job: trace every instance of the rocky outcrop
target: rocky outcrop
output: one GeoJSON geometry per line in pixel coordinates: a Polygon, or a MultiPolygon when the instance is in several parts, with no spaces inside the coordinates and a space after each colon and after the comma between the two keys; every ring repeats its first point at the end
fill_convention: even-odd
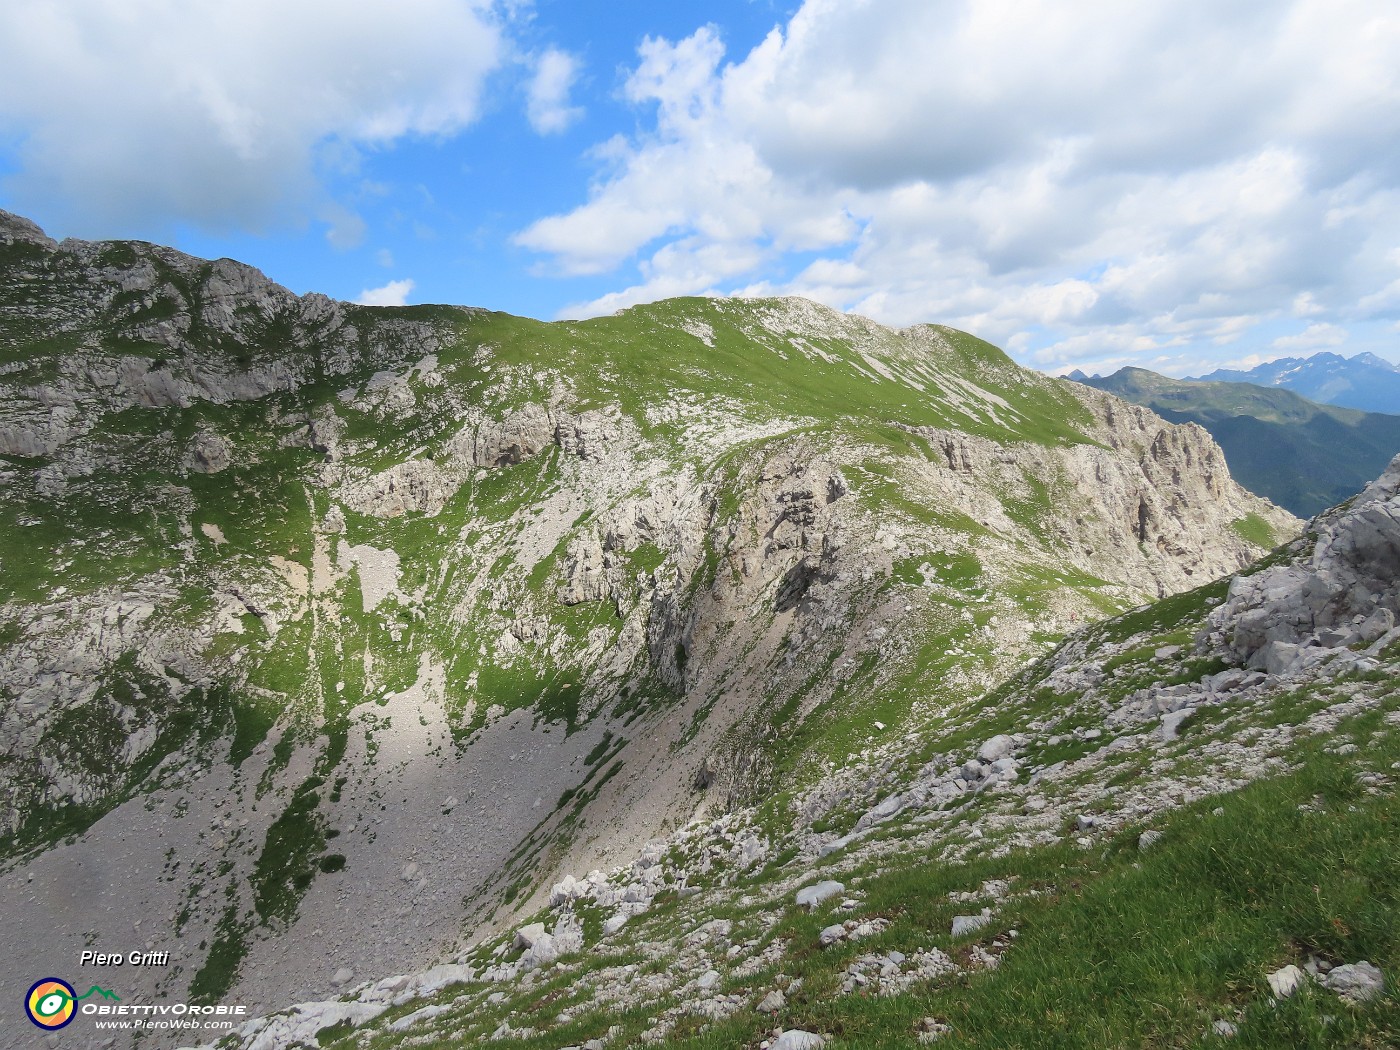
{"type": "Polygon", "coordinates": [[[1235,531],[1235,525],[1254,514],[1281,540],[1295,534],[1300,524],[1292,515],[1243,490],[1230,477],[1222,452],[1207,432],[1196,424],[1171,425],[1141,407],[1080,387],[1095,413],[1093,433],[1097,443],[1057,447],[1027,442],[1008,444],[961,432],[927,428],[908,428],[929,441],[946,476],[942,486],[952,499],[970,502],[983,523],[1007,532],[1029,531],[1039,542],[1055,545],[1071,566],[1099,575],[1107,562],[1116,577],[1162,596],[1243,568],[1259,551],[1235,531]],[[972,486],[1000,494],[999,505],[967,499],[972,486]]]}
{"type": "Polygon", "coordinates": [[[56,242],[43,233],[42,229],[30,220],[21,216],[0,209],[0,244],[29,243],[48,248],[56,247],[56,242]]]}
{"type": "Polygon", "coordinates": [[[516,464],[532,458],[555,440],[556,424],[546,408],[536,404],[528,404],[511,412],[502,419],[484,424],[476,433],[472,449],[472,460],[475,465],[483,467],[498,467],[516,464]]]}
{"type": "MultiPolygon", "coordinates": [[[[529,403],[500,417],[465,427],[445,443],[442,455],[436,459],[416,458],[364,477],[349,471],[339,490],[343,503],[352,510],[381,518],[394,518],[411,512],[435,517],[462,487],[473,468],[496,470],[516,465],[534,458],[551,445],[582,460],[599,461],[621,440],[623,429],[616,414],[593,409],[576,416],[562,409],[529,403]]],[[[414,397],[401,376],[381,372],[374,404],[379,410],[408,411],[414,397]]],[[[324,421],[313,422],[308,438],[312,446],[331,451],[336,445],[324,421]]],[[[596,599],[579,597],[567,603],[596,599]]]]}
{"type": "Polygon", "coordinates": [[[232,444],[222,435],[208,431],[201,431],[193,441],[186,461],[188,469],[205,474],[213,474],[227,469],[231,462],[232,444]]]}
{"type": "Polygon", "coordinates": [[[471,460],[477,466],[491,468],[511,465],[531,459],[552,443],[567,453],[586,460],[601,460],[607,453],[608,448],[623,437],[619,413],[591,410],[575,415],[560,408],[529,403],[510,412],[502,419],[485,423],[476,431],[471,446],[471,460]]]}
{"type": "Polygon", "coordinates": [[[407,513],[419,513],[432,517],[439,513],[460,487],[462,480],[461,472],[446,469],[431,460],[417,459],[395,465],[389,469],[362,479],[347,482],[341,486],[340,496],[345,505],[356,512],[382,518],[395,518],[407,513]]]}
{"type": "Polygon", "coordinates": [[[1229,598],[1211,617],[1212,628],[1223,634],[1236,654],[1250,666],[1277,675],[1317,661],[1337,650],[1393,638],[1400,613],[1400,459],[1397,455],[1385,473],[1349,504],[1314,520],[1304,539],[1312,544],[1311,554],[1300,562],[1271,567],[1253,575],[1237,577],[1231,586],[1229,598]]]}
{"type": "Polygon", "coordinates": [[[608,558],[598,537],[590,532],[577,537],[570,542],[563,563],[561,572],[563,581],[558,589],[558,600],[565,605],[577,605],[585,602],[606,600],[610,593],[610,585],[606,574],[609,567],[608,558]]]}

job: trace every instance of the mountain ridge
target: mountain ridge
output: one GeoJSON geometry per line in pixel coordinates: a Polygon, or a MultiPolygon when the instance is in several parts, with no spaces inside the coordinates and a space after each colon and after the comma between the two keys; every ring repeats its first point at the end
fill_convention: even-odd
{"type": "Polygon", "coordinates": [[[1258,365],[1248,370],[1218,369],[1206,375],[1193,378],[1203,381],[1246,382],[1266,386],[1281,386],[1316,401],[1373,412],[1400,414],[1400,368],[1368,351],[1349,358],[1325,351],[1304,358],[1282,358],[1258,365]]]}

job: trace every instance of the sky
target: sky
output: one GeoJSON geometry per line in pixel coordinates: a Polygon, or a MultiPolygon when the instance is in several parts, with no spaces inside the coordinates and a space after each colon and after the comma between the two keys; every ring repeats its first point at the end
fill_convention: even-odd
{"type": "Polygon", "coordinates": [[[138,238],[250,263],[290,288],[373,304],[460,303],[548,319],[592,316],[675,295],[801,295],[897,326],[934,321],[971,331],[1044,371],[1109,371],[1128,363],[1180,376],[1326,350],[1400,360],[1400,6],[1379,0],[606,0],[6,0],[0,7],[0,207],[31,217],[55,237],[138,238]]]}

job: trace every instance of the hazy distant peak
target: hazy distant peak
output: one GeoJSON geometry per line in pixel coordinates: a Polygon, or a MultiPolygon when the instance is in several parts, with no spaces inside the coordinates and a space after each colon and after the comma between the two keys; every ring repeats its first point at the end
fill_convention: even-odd
{"type": "Polygon", "coordinates": [[[1199,378],[1206,381],[1245,383],[1284,388],[1320,402],[1370,411],[1394,414],[1400,413],[1400,368],[1372,353],[1361,353],[1349,358],[1330,352],[1322,352],[1307,358],[1283,358],[1258,365],[1248,371],[1221,369],[1199,378]]]}

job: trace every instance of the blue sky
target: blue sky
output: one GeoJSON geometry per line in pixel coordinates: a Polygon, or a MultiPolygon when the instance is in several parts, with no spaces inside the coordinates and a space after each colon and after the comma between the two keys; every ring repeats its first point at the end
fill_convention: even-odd
{"type": "Polygon", "coordinates": [[[1045,370],[1109,370],[1127,362],[1178,374],[1324,350],[1400,355],[1400,10],[1369,0],[1139,0],[723,0],[707,4],[540,0],[10,0],[0,10],[0,206],[30,216],[56,236],[141,238],[250,262],[290,288],[373,302],[456,302],[541,317],[585,316],[676,294],[801,294],[896,325],[935,320],[971,330],[1045,370]]]}

